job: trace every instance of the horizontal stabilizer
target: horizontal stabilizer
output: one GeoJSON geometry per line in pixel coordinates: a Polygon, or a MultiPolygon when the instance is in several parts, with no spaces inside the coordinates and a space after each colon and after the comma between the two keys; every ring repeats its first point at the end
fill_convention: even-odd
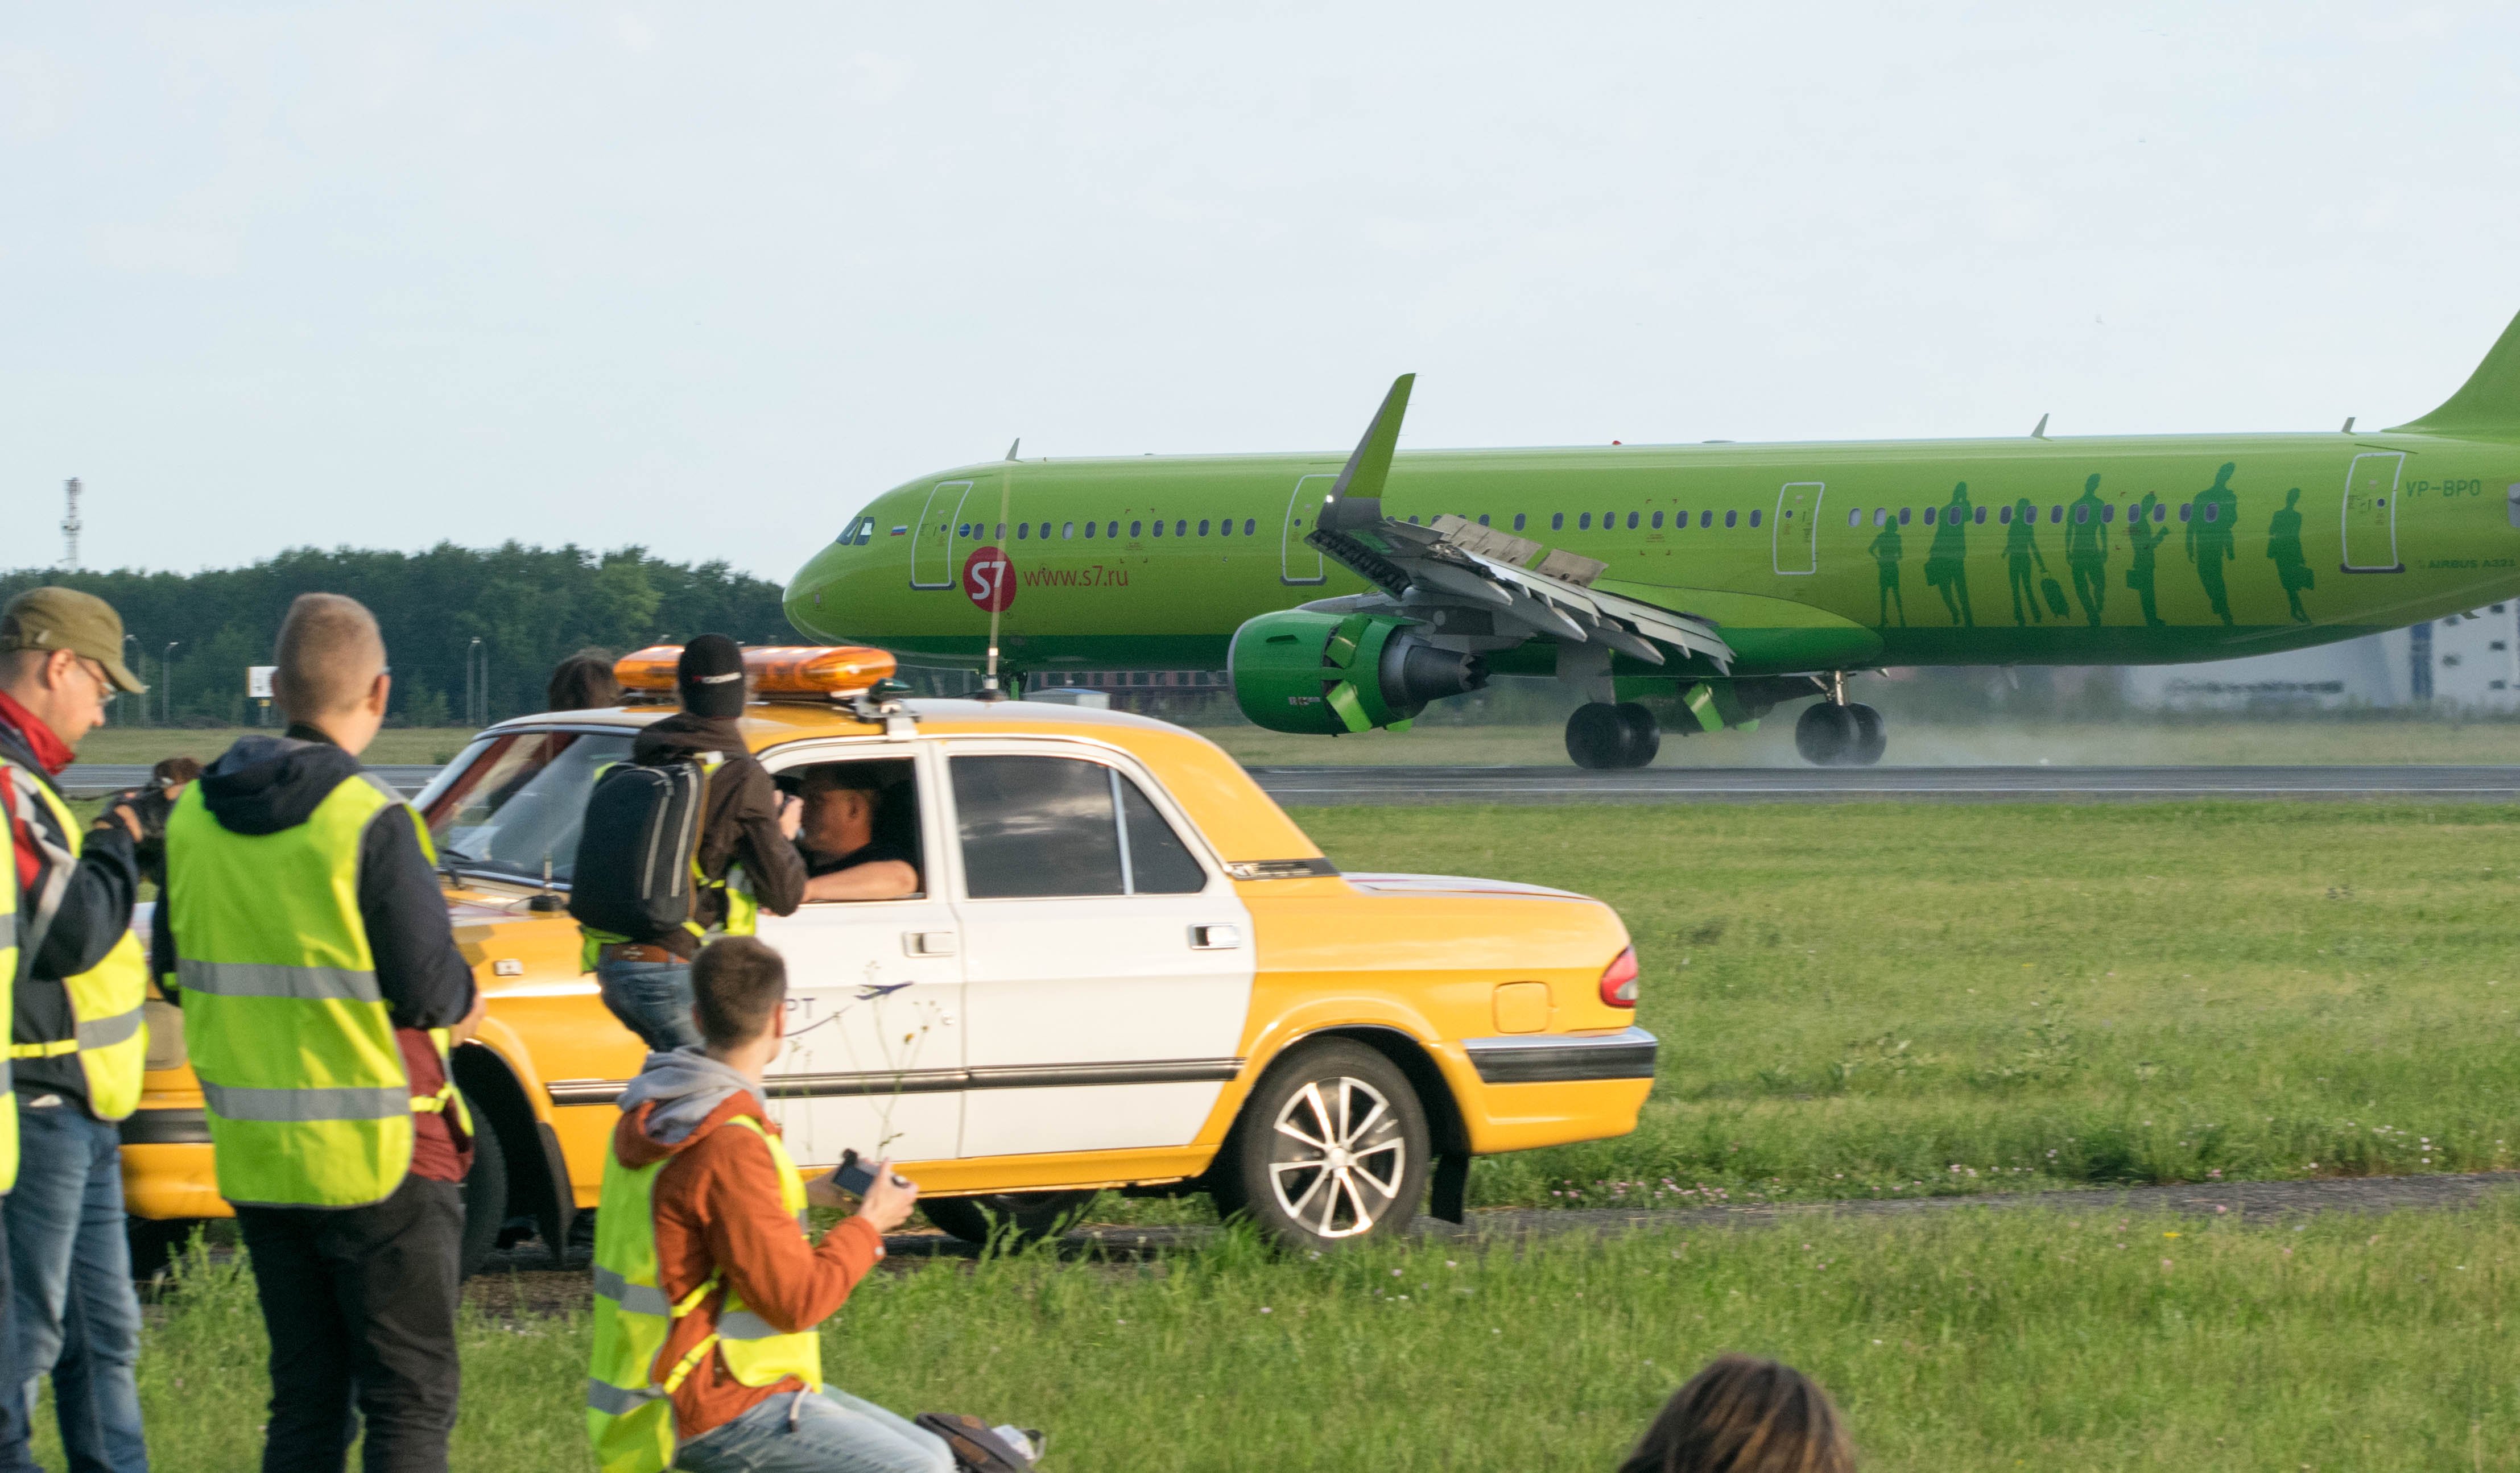
{"type": "Polygon", "coordinates": [[[2520,438],[2520,316],[2516,316],[2468,379],[2451,398],[2423,418],[2393,427],[2388,431],[2503,439],[2520,438]]]}

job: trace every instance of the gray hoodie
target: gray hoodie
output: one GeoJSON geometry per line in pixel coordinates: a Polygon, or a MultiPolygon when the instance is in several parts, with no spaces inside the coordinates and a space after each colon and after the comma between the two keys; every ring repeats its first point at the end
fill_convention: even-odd
{"type": "Polygon", "coordinates": [[[730,1096],[740,1091],[750,1093],[763,1115],[767,1116],[767,1100],[755,1083],[735,1068],[707,1056],[698,1047],[693,1046],[666,1052],[651,1052],[617,1103],[625,1115],[652,1101],[655,1104],[647,1121],[646,1134],[658,1145],[673,1146],[686,1138],[730,1096]]]}

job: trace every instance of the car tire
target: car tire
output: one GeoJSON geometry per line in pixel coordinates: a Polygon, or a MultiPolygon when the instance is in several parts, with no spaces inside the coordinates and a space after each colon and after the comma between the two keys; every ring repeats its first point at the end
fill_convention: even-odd
{"type": "Polygon", "coordinates": [[[1061,1235],[1099,1192],[1088,1190],[1032,1192],[1004,1192],[922,1200],[919,1206],[933,1226],[964,1241],[985,1246],[995,1241],[1022,1244],[1061,1235]]]}
{"type": "Polygon", "coordinates": [[[1247,1100],[1210,1180],[1222,1214],[1244,1217],[1285,1246],[1322,1250],[1405,1231],[1423,1202],[1431,1156],[1431,1137],[1424,1108],[1405,1073],[1384,1055],[1358,1042],[1335,1039],[1302,1047],[1268,1070],[1247,1100]]]}
{"type": "Polygon", "coordinates": [[[134,1281],[145,1285],[170,1271],[174,1257],[185,1248],[195,1230],[202,1226],[202,1219],[157,1220],[126,1216],[126,1232],[131,1275],[134,1281]]]}
{"type": "Polygon", "coordinates": [[[482,1270],[495,1250],[508,1214],[509,1179],[507,1157],[494,1126],[468,1095],[464,1102],[473,1128],[473,1159],[463,1184],[465,1210],[459,1260],[462,1276],[469,1278],[482,1270]]]}

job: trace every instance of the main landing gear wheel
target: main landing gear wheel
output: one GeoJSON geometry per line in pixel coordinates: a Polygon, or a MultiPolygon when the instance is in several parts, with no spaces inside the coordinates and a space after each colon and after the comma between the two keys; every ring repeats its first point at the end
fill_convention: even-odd
{"type": "Polygon", "coordinates": [[[1269,1072],[1248,1101],[1216,1170],[1213,1189],[1224,1214],[1243,1213],[1266,1233],[1288,1246],[1323,1249],[1407,1229],[1423,1200],[1430,1156],[1430,1135],[1422,1106],[1403,1072],[1381,1053],[1355,1042],[1332,1040],[1306,1048],[1269,1072]]]}
{"type": "Polygon", "coordinates": [[[1587,702],[1568,718],[1564,737],[1570,757],[1580,767],[1596,770],[1633,769],[1647,766],[1658,752],[1660,736],[1657,723],[1648,708],[1637,703],[1587,702]]]}
{"type": "Polygon", "coordinates": [[[1886,751],[1886,724],[1877,709],[1861,703],[1849,705],[1846,709],[1854,717],[1858,733],[1856,744],[1848,759],[1849,765],[1869,766],[1877,764],[1886,751]]]}
{"type": "Polygon", "coordinates": [[[1861,704],[1840,705],[1824,700],[1806,708],[1797,721],[1795,736],[1796,748],[1806,761],[1818,766],[1869,766],[1878,762],[1886,749],[1886,728],[1876,709],[1861,704]]]}
{"type": "Polygon", "coordinates": [[[932,1225],[954,1236],[984,1247],[996,1240],[1018,1244],[1058,1236],[1074,1222],[1097,1194],[1092,1190],[1006,1192],[923,1200],[918,1205],[932,1225]]]}

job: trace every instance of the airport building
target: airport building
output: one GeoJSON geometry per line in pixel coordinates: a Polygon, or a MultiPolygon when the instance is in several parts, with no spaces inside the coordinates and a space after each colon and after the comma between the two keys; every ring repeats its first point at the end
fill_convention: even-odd
{"type": "Polygon", "coordinates": [[[2288,652],[2200,664],[2132,667],[2126,671],[2126,700],[2138,708],[2186,711],[2240,710],[2277,706],[2319,709],[2399,708],[2423,704],[2483,712],[2520,711],[2520,603],[2504,603],[2353,641],[2288,652]]]}

